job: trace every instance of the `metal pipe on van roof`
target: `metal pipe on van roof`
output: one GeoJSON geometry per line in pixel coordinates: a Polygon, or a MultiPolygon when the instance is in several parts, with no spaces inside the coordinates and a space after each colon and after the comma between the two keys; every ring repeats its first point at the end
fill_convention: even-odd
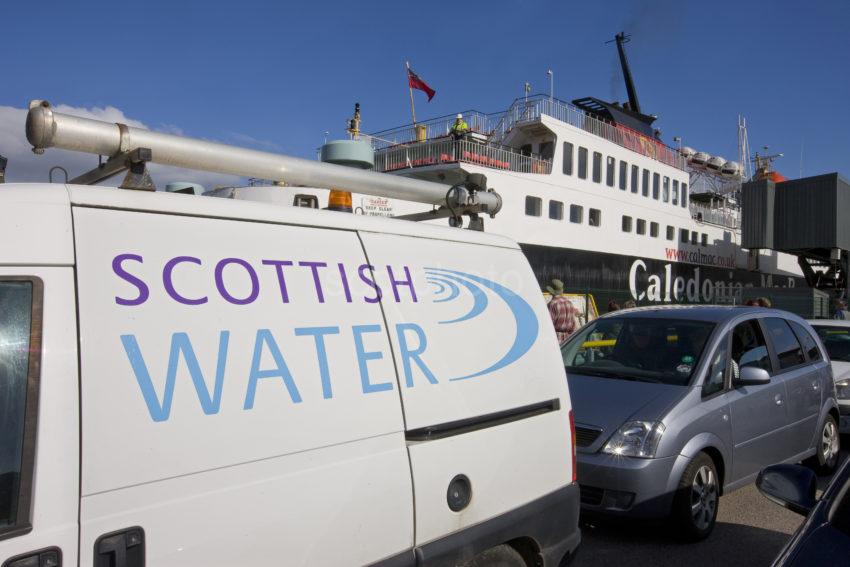
{"type": "MultiPolygon", "coordinates": [[[[42,153],[45,148],[52,147],[101,155],[111,156],[138,148],[150,148],[153,163],[240,176],[285,181],[289,184],[323,188],[336,188],[358,193],[437,205],[444,205],[449,187],[439,183],[341,166],[169,134],[55,112],[47,101],[33,100],[30,104],[26,124],[26,135],[35,153],[42,153]]],[[[488,214],[495,215],[501,205],[501,198],[493,191],[478,191],[475,196],[488,214]]]]}

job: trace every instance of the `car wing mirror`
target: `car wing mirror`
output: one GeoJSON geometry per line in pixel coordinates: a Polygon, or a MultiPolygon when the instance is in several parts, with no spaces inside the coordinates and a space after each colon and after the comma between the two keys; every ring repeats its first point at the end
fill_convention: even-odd
{"type": "Polygon", "coordinates": [[[817,502],[816,497],[817,482],[814,472],[808,468],[799,465],[785,464],[770,465],[762,470],[757,477],[756,484],[760,492],[770,500],[792,511],[805,516],[814,508],[817,502]]]}
{"type": "Polygon", "coordinates": [[[745,366],[740,369],[740,374],[738,378],[733,381],[737,385],[759,385],[768,384],[770,381],[770,374],[765,370],[755,366],[745,366]]]}

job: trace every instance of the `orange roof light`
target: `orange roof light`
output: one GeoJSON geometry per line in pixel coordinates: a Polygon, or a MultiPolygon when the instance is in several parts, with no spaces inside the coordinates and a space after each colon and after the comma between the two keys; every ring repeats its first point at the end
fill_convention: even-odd
{"type": "Polygon", "coordinates": [[[328,210],[329,210],[353,213],[352,200],[352,196],[350,192],[337,190],[331,190],[328,199],[328,210]]]}

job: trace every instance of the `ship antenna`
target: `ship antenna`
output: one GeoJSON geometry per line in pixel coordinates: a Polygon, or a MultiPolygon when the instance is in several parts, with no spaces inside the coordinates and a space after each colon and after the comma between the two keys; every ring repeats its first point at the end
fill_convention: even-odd
{"type": "Polygon", "coordinates": [[[637,113],[641,113],[640,105],[638,100],[634,83],[623,45],[630,41],[630,35],[626,35],[624,31],[615,35],[615,39],[606,43],[616,42],[627,91],[631,110],[637,113]]]}

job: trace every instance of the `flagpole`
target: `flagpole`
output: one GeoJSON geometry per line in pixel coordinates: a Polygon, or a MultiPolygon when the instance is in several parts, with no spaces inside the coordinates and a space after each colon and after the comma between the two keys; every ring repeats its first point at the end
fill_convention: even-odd
{"type": "Polygon", "coordinates": [[[413,123],[414,128],[416,125],[416,120],[414,102],[413,93],[413,89],[410,85],[410,66],[408,61],[405,62],[406,67],[408,83],[409,87],[410,100],[413,123]]]}

